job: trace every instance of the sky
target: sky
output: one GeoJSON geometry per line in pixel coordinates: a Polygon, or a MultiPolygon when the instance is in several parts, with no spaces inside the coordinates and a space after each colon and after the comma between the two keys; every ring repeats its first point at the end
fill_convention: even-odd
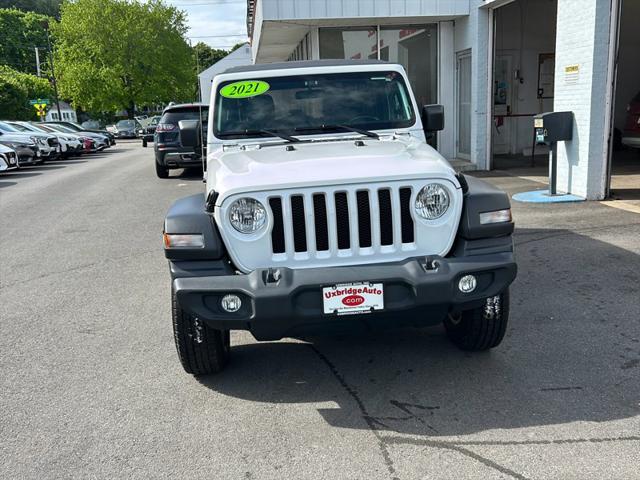
{"type": "Polygon", "coordinates": [[[246,30],[246,14],[247,0],[164,0],[167,4],[172,5],[187,13],[189,30],[187,35],[194,44],[201,41],[213,47],[227,50],[234,45],[241,42],[247,41],[246,30]]]}

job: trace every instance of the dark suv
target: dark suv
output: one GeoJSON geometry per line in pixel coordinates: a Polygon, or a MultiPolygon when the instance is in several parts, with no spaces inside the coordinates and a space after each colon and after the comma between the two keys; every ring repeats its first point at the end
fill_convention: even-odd
{"type": "Polygon", "coordinates": [[[192,104],[178,104],[167,107],[164,111],[161,119],[156,128],[154,138],[155,163],[157,176],[161,178],[168,178],[169,169],[191,167],[201,165],[201,156],[193,152],[193,148],[184,147],[181,143],[178,122],[182,120],[195,120],[200,119],[203,125],[207,125],[208,113],[208,105],[194,103],[192,104]]]}

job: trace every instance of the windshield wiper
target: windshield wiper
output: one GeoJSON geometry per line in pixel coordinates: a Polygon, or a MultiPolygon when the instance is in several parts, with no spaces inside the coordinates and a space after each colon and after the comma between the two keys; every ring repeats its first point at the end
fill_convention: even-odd
{"type": "Polygon", "coordinates": [[[340,129],[349,131],[363,135],[372,138],[379,139],[379,135],[374,132],[346,125],[338,124],[334,125],[323,125],[315,127],[298,127],[294,128],[294,131],[298,132],[318,130],[322,131],[335,130],[340,129]]]}
{"type": "Polygon", "coordinates": [[[255,135],[264,134],[268,135],[272,137],[278,137],[291,143],[297,143],[301,141],[300,139],[285,134],[277,131],[262,129],[258,129],[254,130],[244,129],[246,130],[226,132],[220,134],[221,137],[241,135],[255,135]]]}

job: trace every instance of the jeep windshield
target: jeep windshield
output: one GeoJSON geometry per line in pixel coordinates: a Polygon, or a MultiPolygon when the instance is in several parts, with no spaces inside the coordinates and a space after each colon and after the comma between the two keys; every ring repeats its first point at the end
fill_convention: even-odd
{"type": "Polygon", "coordinates": [[[407,87],[401,75],[394,71],[356,72],[256,78],[224,82],[219,85],[215,102],[213,130],[215,136],[224,139],[236,139],[274,136],[266,132],[276,132],[300,135],[353,131],[360,133],[372,130],[408,128],[415,123],[415,117],[407,87]]]}

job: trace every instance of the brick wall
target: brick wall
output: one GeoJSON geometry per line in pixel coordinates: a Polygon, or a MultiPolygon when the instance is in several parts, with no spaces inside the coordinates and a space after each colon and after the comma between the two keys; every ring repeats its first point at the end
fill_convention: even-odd
{"type": "Polygon", "coordinates": [[[607,79],[609,56],[610,0],[558,0],[557,23],[555,88],[554,111],[572,110],[575,116],[574,131],[574,140],[558,146],[558,190],[572,193],[590,199],[600,199],[604,196],[606,176],[606,160],[607,154],[605,129],[607,116],[609,115],[607,97],[607,79]],[[565,71],[566,67],[578,65],[578,79],[568,79],[565,71]]]}

